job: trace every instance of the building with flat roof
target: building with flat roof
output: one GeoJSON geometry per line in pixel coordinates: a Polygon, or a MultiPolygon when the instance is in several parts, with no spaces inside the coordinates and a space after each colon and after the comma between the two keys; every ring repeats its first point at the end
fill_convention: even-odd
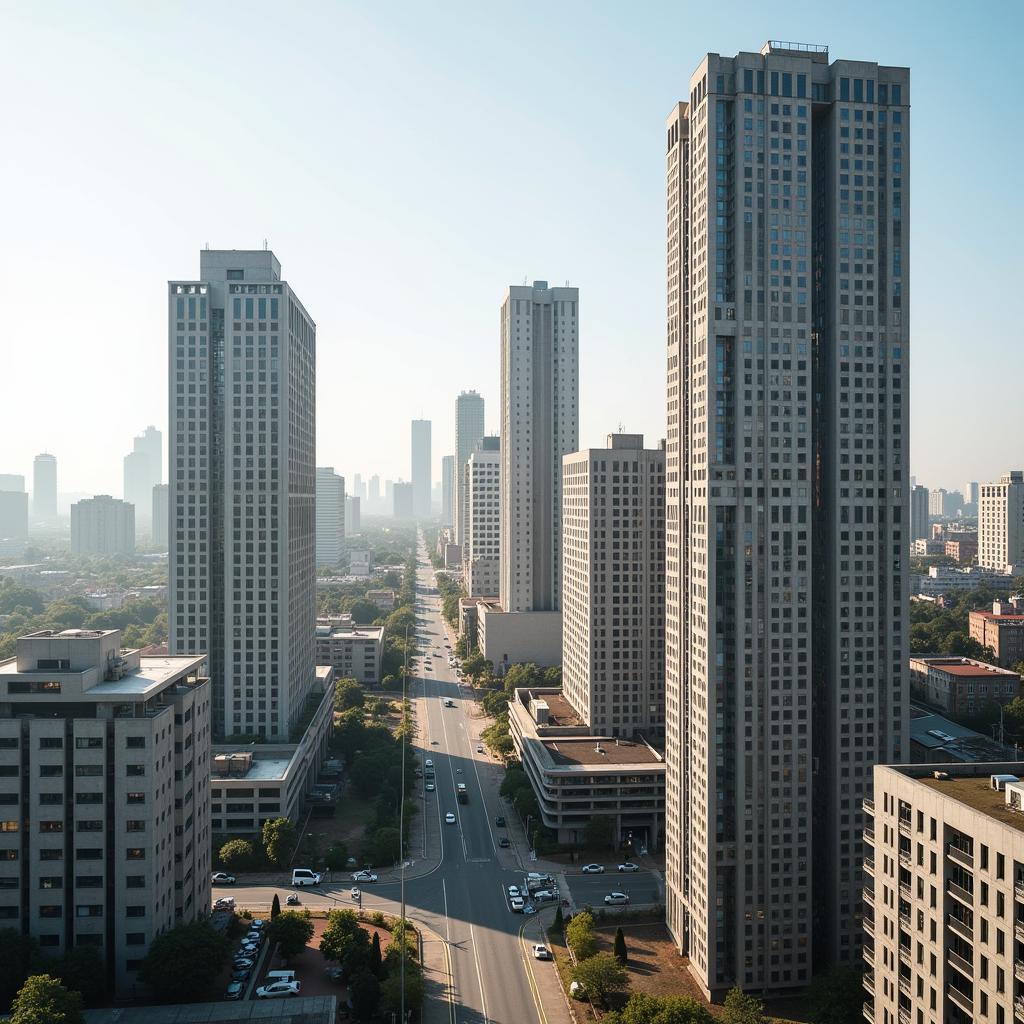
{"type": "Polygon", "coordinates": [[[345,518],[346,507],[345,482],[343,477],[334,472],[333,467],[316,467],[316,533],[315,558],[317,567],[327,566],[335,568],[341,561],[346,533],[345,518]]]}
{"type": "Polygon", "coordinates": [[[34,458],[33,467],[32,517],[34,521],[47,525],[53,523],[57,517],[57,466],[56,459],[51,453],[41,453],[34,458]]]}
{"type": "Polygon", "coordinates": [[[969,629],[971,638],[992,651],[996,663],[1002,667],[1015,666],[1024,660],[1024,602],[1006,602],[993,602],[992,611],[975,610],[969,613],[969,629]]]}
{"type": "Polygon", "coordinates": [[[162,551],[168,547],[168,522],[169,484],[160,483],[153,486],[151,498],[151,542],[154,547],[162,551]]]}
{"type": "Polygon", "coordinates": [[[352,495],[345,498],[345,511],[344,528],[346,537],[357,535],[361,533],[361,524],[362,498],[358,495],[352,495]]]}
{"type": "Polygon", "coordinates": [[[10,490],[0,489],[0,538],[16,540],[24,539],[28,534],[28,495],[22,490],[10,490]]]}
{"type": "Polygon", "coordinates": [[[1024,1015],[1024,786],[1017,779],[1024,774],[1024,763],[1011,761],[976,764],[874,766],[873,799],[865,799],[863,915],[865,1018],[873,1024],[913,1021],[919,1024],[961,1024],[990,1020],[1010,1024],[1024,1015]]]}
{"type": "Polygon", "coordinates": [[[441,461],[441,527],[453,527],[453,511],[455,480],[455,455],[444,455],[441,461]]]}
{"type": "Polygon", "coordinates": [[[71,507],[71,551],[77,555],[103,555],[132,554],[135,550],[135,507],[128,502],[105,495],[99,495],[74,503],[71,507]]]}
{"type": "Polygon", "coordinates": [[[990,704],[1004,705],[1020,695],[1021,678],[1017,673],[973,659],[951,656],[913,657],[909,661],[911,689],[914,696],[951,714],[969,716],[982,711],[990,704]]]}
{"type": "Polygon", "coordinates": [[[937,714],[912,714],[910,721],[910,753],[915,763],[947,764],[952,762],[973,763],[1013,759],[1015,755],[1013,745],[1008,745],[937,714]]]}
{"type": "Polygon", "coordinates": [[[453,462],[453,499],[452,514],[454,530],[452,539],[455,544],[463,545],[467,528],[468,497],[465,491],[464,467],[466,462],[485,433],[485,402],[482,396],[474,390],[461,392],[457,397],[455,423],[456,449],[453,462]]]}
{"type": "Polygon", "coordinates": [[[499,675],[514,664],[531,662],[541,667],[559,666],[562,662],[562,644],[561,613],[557,611],[506,612],[497,599],[481,599],[477,604],[477,645],[485,658],[491,661],[499,675]]]}
{"type": "Polygon", "coordinates": [[[410,521],[415,518],[414,497],[413,486],[411,482],[398,481],[392,485],[392,514],[395,519],[406,521],[410,521]]]}
{"type": "Polygon", "coordinates": [[[211,832],[209,783],[212,697],[204,654],[148,657],[122,646],[121,630],[70,630],[32,633],[17,639],[16,656],[0,664],[0,903],[0,923],[35,937],[47,955],[57,957],[83,945],[95,946],[104,958],[108,984],[116,991],[129,994],[150,942],[173,926],[206,916],[210,907],[211,832]]]}
{"type": "Polygon", "coordinates": [[[302,996],[276,1000],[245,1000],[163,1005],[129,1006],[83,1010],[85,1024],[249,1024],[254,1021],[263,1024],[336,1024],[338,1011],[338,996],[302,996]]]}
{"type": "Polygon", "coordinates": [[[414,516],[418,519],[426,519],[431,517],[432,471],[432,458],[431,454],[432,444],[432,425],[430,420],[414,419],[411,423],[411,470],[410,477],[412,489],[412,503],[414,516]]]}
{"type": "Polygon", "coordinates": [[[354,679],[366,686],[375,686],[382,680],[380,676],[382,653],[383,627],[338,623],[328,618],[318,618],[316,629],[316,656],[318,665],[330,665],[334,670],[336,679],[354,679]]]}
{"type": "Polygon", "coordinates": [[[389,612],[395,609],[396,598],[396,594],[394,590],[389,588],[383,588],[379,589],[368,589],[366,592],[366,600],[373,604],[383,612],[389,612]]]}
{"type": "Polygon", "coordinates": [[[467,498],[466,532],[461,554],[464,582],[469,596],[494,597],[498,596],[500,555],[499,512],[500,480],[500,441],[498,437],[484,436],[466,461],[464,492],[467,498]]]}
{"type": "Polygon", "coordinates": [[[915,541],[919,539],[929,537],[929,493],[926,487],[919,485],[912,487],[910,500],[911,508],[911,521],[910,540],[915,541]]]}
{"type": "Polygon", "coordinates": [[[1007,586],[1013,583],[1013,577],[1002,569],[994,569],[975,565],[965,567],[943,566],[930,566],[927,575],[914,575],[911,579],[910,593],[934,597],[962,594],[985,584],[997,586],[1003,585],[1007,586]]]}
{"type": "Polygon", "coordinates": [[[978,513],[979,533],[978,564],[984,567],[1002,570],[1012,567],[1024,567],[1024,471],[1015,470],[1004,474],[998,482],[981,484],[979,490],[979,508],[978,513]]]}
{"type": "Polygon", "coordinates": [[[133,439],[133,451],[125,456],[123,462],[123,499],[135,508],[138,528],[149,527],[153,488],[162,482],[163,458],[162,433],[153,426],[148,426],[144,432],[133,439]]]}

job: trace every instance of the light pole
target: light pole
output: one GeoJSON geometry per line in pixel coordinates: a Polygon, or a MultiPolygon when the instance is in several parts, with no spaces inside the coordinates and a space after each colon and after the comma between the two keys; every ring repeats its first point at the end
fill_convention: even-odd
{"type": "Polygon", "coordinates": [[[405,965],[406,951],[405,920],[406,907],[405,898],[404,818],[405,791],[406,781],[406,741],[408,729],[407,707],[406,700],[408,655],[409,627],[407,624],[405,632],[405,641],[402,686],[402,706],[401,763],[400,821],[400,926],[401,930],[400,973],[400,1020],[404,1022],[405,1018],[405,965]]]}

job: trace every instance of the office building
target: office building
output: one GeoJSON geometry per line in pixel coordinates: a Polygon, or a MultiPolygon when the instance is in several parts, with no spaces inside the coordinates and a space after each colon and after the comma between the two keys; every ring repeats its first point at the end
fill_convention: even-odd
{"type": "Polygon", "coordinates": [[[152,521],[151,538],[153,546],[162,551],[168,548],[169,484],[158,483],[153,487],[151,500],[152,506],[152,521]]]}
{"type": "Polygon", "coordinates": [[[206,651],[214,684],[213,727],[215,737],[245,735],[284,743],[317,694],[315,690],[315,326],[292,287],[282,279],[280,263],[271,251],[202,250],[197,280],[169,282],[170,579],[169,592],[170,652],[206,651]]]}
{"type": "Polygon", "coordinates": [[[370,477],[368,488],[368,505],[367,514],[379,514],[381,498],[380,481],[379,475],[375,474],[370,477]]]}
{"type": "Polygon", "coordinates": [[[432,471],[431,466],[431,422],[427,420],[412,420],[411,425],[411,480],[413,492],[413,515],[418,519],[430,518],[431,512],[432,471]]]}
{"type": "Polygon", "coordinates": [[[340,563],[344,547],[346,499],[344,478],[334,472],[333,467],[316,467],[316,534],[315,555],[316,565],[335,567],[340,563]]]}
{"type": "Polygon", "coordinates": [[[361,473],[355,473],[353,479],[352,495],[362,500],[366,498],[366,485],[362,479],[361,473]]]}
{"type": "Polygon", "coordinates": [[[134,438],[133,449],[123,460],[123,498],[136,508],[137,525],[149,524],[153,487],[162,482],[162,435],[155,427],[149,426],[142,434],[134,438]]]}
{"type": "Polygon", "coordinates": [[[500,544],[499,533],[500,457],[500,438],[485,435],[467,461],[465,469],[466,478],[464,491],[468,498],[467,528],[465,545],[460,552],[467,595],[471,597],[496,597],[498,593],[500,544]]]}
{"type": "Polygon", "coordinates": [[[357,535],[361,532],[361,513],[362,499],[358,496],[346,496],[345,501],[345,517],[344,524],[346,537],[357,535]]]}
{"type": "Polygon", "coordinates": [[[969,481],[965,484],[963,494],[964,507],[971,510],[976,515],[980,490],[980,486],[978,482],[969,481]]]}
{"type": "Polygon", "coordinates": [[[46,955],[58,958],[77,947],[94,946],[105,960],[106,981],[116,992],[129,996],[150,941],[176,925],[207,917],[210,906],[211,843],[209,786],[211,696],[204,655],[147,657],[123,647],[121,630],[41,631],[18,638],[15,657],[0,664],[0,800],[8,810],[0,830],[0,913],[5,925],[37,939],[46,955]]]}
{"type": "Polygon", "coordinates": [[[71,550],[74,555],[105,555],[132,554],[135,550],[135,507],[129,503],[106,495],[98,495],[92,498],[81,500],[71,506],[71,550]]]}
{"type": "Polygon", "coordinates": [[[484,434],[484,421],[485,407],[483,397],[475,391],[462,391],[456,399],[456,421],[455,425],[456,447],[454,466],[455,488],[453,498],[453,515],[455,530],[454,542],[460,545],[464,544],[464,535],[468,526],[466,521],[468,497],[465,493],[465,464],[484,434]]]}
{"type": "Polygon", "coordinates": [[[15,492],[20,493],[25,492],[25,479],[23,475],[17,474],[10,474],[0,473],[0,492],[15,492]]]}
{"type": "Polygon", "coordinates": [[[929,515],[940,517],[946,514],[948,492],[943,488],[929,490],[929,515]]]}
{"type": "Polygon", "coordinates": [[[455,455],[447,455],[442,457],[441,472],[442,500],[441,507],[442,527],[453,527],[453,512],[455,480],[454,475],[455,455]]]}
{"type": "Polygon", "coordinates": [[[372,566],[372,560],[370,551],[362,549],[350,549],[349,554],[349,575],[363,578],[371,576],[372,566]]]}
{"type": "Polygon", "coordinates": [[[316,632],[316,656],[318,666],[332,666],[336,679],[354,679],[366,686],[375,686],[381,682],[380,672],[382,653],[383,627],[358,625],[336,618],[322,617],[317,619],[316,632]]]}
{"type": "Polygon", "coordinates": [[[0,539],[13,540],[22,539],[28,536],[28,495],[22,490],[10,490],[0,489],[0,539]]]}
{"type": "Polygon", "coordinates": [[[643,448],[643,435],[609,434],[605,449],[588,449],[563,457],[563,579],[562,600],[563,692],[568,701],[592,731],[612,737],[642,736],[662,742],[664,730],[664,591],[665,450],[643,448]]]}
{"type": "Polygon", "coordinates": [[[911,532],[910,541],[930,538],[929,511],[929,493],[927,488],[919,485],[912,488],[911,495],[911,532]]]}
{"type": "Polygon", "coordinates": [[[393,485],[392,493],[393,509],[392,514],[395,519],[412,521],[415,517],[413,484],[409,482],[399,481],[393,485]]]}
{"type": "Polygon", "coordinates": [[[57,517],[57,466],[55,456],[44,453],[35,457],[33,467],[32,513],[34,521],[44,523],[53,522],[57,517]]]}
{"type": "Polygon", "coordinates": [[[1017,470],[1004,473],[998,482],[981,484],[979,491],[979,539],[978,560],[979,566],[1003,570],[1008,567],[1024,567],[1024,472],[1017,470]]]}
{"type": "Polygon", "coordinates": [[[907,531],[910,525],[908,453],[909,257],[909,71],[868,62],[830,61],[826,46],[772,42],[757,53],[708,54],[691,78],[688,101],[677,105],[667,122],[668,420],[666,479],[666,904],[668,925],[703,993],[719,1000],[734,985],[759,993],[799,988],[829,963],[855,964],[860,956],[860,799],[870,791],[872,764],[905,758],[908,714],[907,531]]]}
{"type": "Polygon", "coordinates": [[[868,815],[864,836],[865,886],[863,896],[865,1018],[873,1024],[902,1021],[936,1024],[987,1021],[1011,1023],[1024,1017],[1022,933],[1024,926],[1024,786],[1018,780],[1024,765],[1011,761],[976,764],[910,764],[874,767],[873,799],[866,800],[868,815]]]}
{"type": "Polygon", "coordinates": [[[1020,695],[1020,676],[1015,672],[973,659],[953,656],[929,657],[916,655],[909,660],[911,691],[913,696],[949,714],[964,716],[971,716],[989,709],[990,705],[1004,706],[1020,695]]]}
{"type": "Polygon", "coordinates": [[[978,553],[978,542],[977,535],[969,536],[949,537],[944,541],[943,553],[946,557],[951,558],[957,565],[972,565],[978,553]]]}
{"type": "Polygon", "coordinates": [[[1002,667],[1015,666],[1024,661],[1024,607],[1020,601],[1012,602],[995,601],[991,611],[975,610],[969,613],[969,636],[991,652],[995,663],[1002,667]]]}

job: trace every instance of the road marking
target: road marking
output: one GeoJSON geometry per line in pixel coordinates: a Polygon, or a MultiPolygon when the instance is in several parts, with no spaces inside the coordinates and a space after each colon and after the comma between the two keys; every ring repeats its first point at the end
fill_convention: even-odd
{"type": "Polygon", "coordinates": [[[442,889],[446,928],[446,935],[444,947],[449,977],[448,991],[449,1009],[449,1018],[450,1024],[455,1024],[456,1013],[455,1008],[455,998],[453,965],[450,950],[450,919],[448,913],[447,897],[445,880],[442,878],[442,889]]]}
{"type": "Polygon", "coordinates": [[[472,923],[470,923],[470,938],[472,946],[478,980],[478,984],[480,989],[481,1003],[484,1024],[490,1024],[490,1020],[487,1011],[485,994],[482,975],[475,937],[475,932],[472,923]]]}
{"type": "Polygon", "coordinates": [[[548,1024],[532,965],[532,953],[525,939],[525,930],[529,922],[525,921],[518,932],[523,951],[524,968],[537,1011],[539,1021],[543,1024],[548,1024]]]}

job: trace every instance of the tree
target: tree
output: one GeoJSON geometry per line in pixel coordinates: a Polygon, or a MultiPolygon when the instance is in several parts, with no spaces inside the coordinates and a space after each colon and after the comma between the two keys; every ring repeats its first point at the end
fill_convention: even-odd
{"type": "Polygon", "coordinates": [[[314,934],[314,928],[309,911],[283,911],[267,925],[267,933],[270,941],[277,944],[281,956],[287,961],[301,953],[314,934]]]}
{"type": "Polygon", "coordinates": [[[345,678],[337,681],[335,692],[335,708],[340,711],[363,706],[365,698],[363,689],[356,679],[345,678]]]}
{"type": "Polygon", "coordinates": [[[379,932],[375,931],[373,935],[371,946],[369,964],[370,969],[378,978],[382,975],[383,960],[380,942],[380,937],[379,932]]]}
{"type": "Polygon", "coordinates": [[[355,912],[350,909],[329,911],[328,916],[328,925],[322,936],[319,948],[325,957],[342,963],[351,961],[353,952],[364,947],[368,949],[370,944],[367,932],[362,928],[355,912]]]}
{"type": "Polygon", "coordinates": [[[372,623],[380,616],[381,612],[379,608],[375,603],[362,599],[358,599],[353,601],[349,608],[349,614],[351,614],[353,622],[359,625],[366,625],[372,623]]]}
{"type": "Polygon", "coordinates": [[[816,1024],[855,1024],[861,1015],[864,995],[862,973],[852,968],[837,966],[815,978],[808,994],[811,1005],[811,1020],[816,1024]]]}
{"type": "Polygon", "coordinates": [[[376,830],[368,836],[363,848],[364,859],[372,865],[377,866],[387,865],[396,863],[400,855],[400,834],[398,828],[384,827],[376,830]]]}
{"type": "Polygon", "coordinates": [[[0,930],[0,1009],[10,1006],[17,993],[30,975],[44,971],[46,963],[37,941],[32,937],[23,936],[15,929],[5,928],[0,930]]]}
{"type": "Polygon", "coordinates": [[[219,851],[219,860],[228,871],[239,872],[252,869],[256,860],[256,851],[252,842],[244,839],[233,839],[222,845],[219,851]]]}
{"type": "Polygon", "coordinates": [[[560,902],[556,909],[556,913],[552,924],[549,930],[549,934],[556,937],[560,937],[565,929],[564,916],[560,902]]]}
{"type": "Polygon", "coordinates": [[[614,939],[613,954],[620,964],[626,965],[628,958],[628,952],[622,927],[617,928],[614,939]]]}
{"type": "Polygon", "coordinates": [[[588,819],[583,831],[583,842],[585,847],[592,850],[607,849],[613,846],[615,835],[615,821],[612,817],[599,815],[588,819]]]}
{"type": "Polygon", "coordinates": [[[278,867],[285,867],[296,843],[296,830],[294,825],[286,816],[266,821],[262,829],[261,837],[264,850],[268,860],[278,867]]]}
{"type": "Polygon", "coordinates": [[[351,1000],[353,1012],[358,1020],[367,1020],[375,1013],[380,996],[380,984],[377,979],[369,969],[364,968],[356,972],[349,981],[349,996],[351,1000]]]}
{"type": "Polygon", "coordinates": [[[397,963],[403,944],[407,955],[415,960],[418,955],[418,945],[417,934],[407,921],[398,920],[391,930],[391,939],[384,951],[385,964],[390,968],[391,963],[397,963]]]}
{"type": "Polygon", "coordinates": [[[106,974],[102,955],[95,946],[74,946],[57,963],[51,973],[55,974],[67,989],[80,994],[85,1003],[99,1003],[106,994],[106,974]]]}
{"type": "Polygon", "coordinates": [[[605,1024],[713,1024],[714,1019],[705,1005],[697,999],[684,996],[666,996],[660,997],[639,993],[633,993],[624,1007],[620,1010],[605,1017],[605,1024]]]}
{"type": "Polygon", "coordinates": [[[339,842],[335,842],[329,848],[326,857],[326,866],[331,871],[343,871],[347,865],[348,859],[348,849],[345,843],[339,842]]]}
{"type": "Polygon", "coordinates": [[[12,1024],[83,1024],[82,997],[78,992],[69,991],[58,979],[48,974],[30,976],[18,993],[13,1003],[11,1019],[12,1024]]]}
{"type": "Polygon", "coordinates": [[[597,944],[593,932],[594,921],[592,915],[586,911],[581,911],[573,916],[566,928],[566,941],[578,960],[583,960],[595,955],[597,951],[597,944]]]}
{"type": "MultiPolygon", "coordinates": [[[[422,970],[419,964],[410,957],[406,957],[405,970],[405,1009],[417,1010],[422,1004],[424,995],[424,983],[422,970]]],[[[401,974],[400,963],[396,960],[381,985],[380,994],[382,1009],[387,1012],[400,1010],[401,1001],[401,974]]]]}
{"type": "Polygon", "coordinates": [[[629,984],[628,972],[611,953],[598,953],[579,961],[573,971],[573,979],[582,985],[587,995],[595,1002],[603,1006],[607,1006],[607,997],[616,992],[626,991],[629,984]]]}
{"type": "Polygon", "coordinates": [[[153,940],[139,970],[139,978],[154,990],[161,999],[178,1002],[186,1001],[200,993],[214,982],[228,960],[230,945],[228,939],[202,920],[176,927],[153,940]]]}
{"type": "Polygon", "coordinates": [[[273,898],[270,917],[272,922],[281,912],[281,905],[279,896],[276,892],[273,898]]]}
{"type": "Polygon", "coordinates": [[[765,1019],[763,1003],[755,997],[744,993],[738,986],[734,986],[727,994],[724,1004],[724,1009],[720,1019],[727,1024],[763,1024],[765,1019]]]}

